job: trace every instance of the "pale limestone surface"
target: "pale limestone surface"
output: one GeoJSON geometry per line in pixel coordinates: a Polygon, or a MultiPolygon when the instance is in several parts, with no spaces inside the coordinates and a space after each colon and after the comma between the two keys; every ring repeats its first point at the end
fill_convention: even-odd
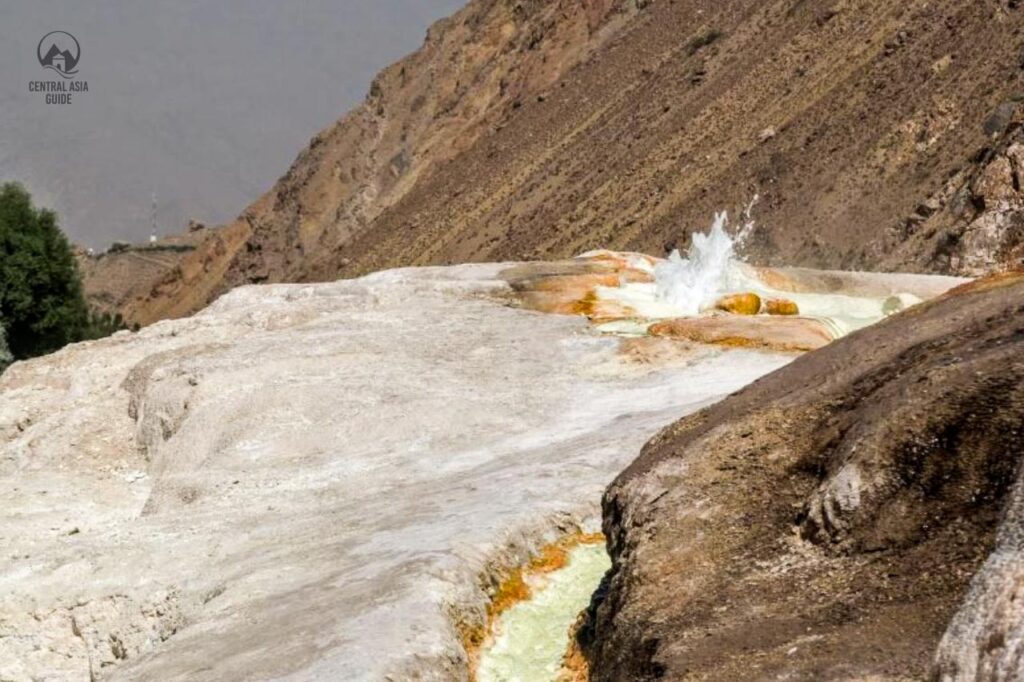
{"type": "Polygon", "coordinates": [[[158,323],[140,332],[72,346],[51,356],[13,365],[0,383],[0,680],[83,680],[398,679],[460,679],[466,668],[451,617],[478,621],[488,597],[480,582],[501,566],[519,563],[540,543],[595,520],[601,491],[658,428],[785,363],[792,357],[709,349],[681,355],[668,366],[641,366],[617,353],[619,339],[599,335],[577,318],[510,309],[491,296],[507,289],[495,274],[508,264],[401,270],[331,284],[248,287],[235,290],[194,318],[158,323]]]}

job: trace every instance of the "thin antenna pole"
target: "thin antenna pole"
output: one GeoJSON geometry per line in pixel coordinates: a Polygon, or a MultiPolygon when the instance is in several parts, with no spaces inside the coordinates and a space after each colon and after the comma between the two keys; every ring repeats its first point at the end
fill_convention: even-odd
{"type": "Polygon", "coordinates": [[[157,196],[155,190],[152,193],[151,218],[151,228],[150,243],[153,243],[157,241],[157,196]]]}

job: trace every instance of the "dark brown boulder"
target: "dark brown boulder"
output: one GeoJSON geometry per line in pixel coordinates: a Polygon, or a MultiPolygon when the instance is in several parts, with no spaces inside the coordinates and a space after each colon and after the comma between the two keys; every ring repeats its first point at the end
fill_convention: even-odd
{"type": "Polygon", "coordinates": [[[638,459],[609,487],[604,500],[604,526],[614,563],[580,636],[595,680],[922,679],[1021,679],[1021,587],[1024,583],[1022,490],[1009,505],[1024,448],[1024,274],[1012,273],[967,285],[809,354],[724,401],[671,426],[649,442],[638,459]]]}

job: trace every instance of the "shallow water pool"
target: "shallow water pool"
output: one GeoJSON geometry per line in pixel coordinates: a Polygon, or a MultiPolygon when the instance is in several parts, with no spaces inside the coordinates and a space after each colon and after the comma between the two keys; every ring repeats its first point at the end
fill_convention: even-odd
{"type": "Polygon", "coordinates": [[[603,543],[578,545],[568,551],[568,562],[564,567],[552,572],[527,578],[531,591],[531,597],[514,605],[500,615],[493,628],[493,634],[482,650],[477,673],[478,682],[550,682],[556,679],[569,643],[569,630],[579,615],[588,605],[592,595],[611,564],[603,543]]]}

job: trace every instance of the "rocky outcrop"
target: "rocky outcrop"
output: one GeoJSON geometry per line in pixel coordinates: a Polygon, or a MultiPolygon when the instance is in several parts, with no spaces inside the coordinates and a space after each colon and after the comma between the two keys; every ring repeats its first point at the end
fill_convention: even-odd
{"type": "Polygon", "coordinates": [[[762,195],[747,253],[762,264],[838,268],[973,273],[1019,254],[1015,213],[1006,207],[977,220],[976,198],[948,202],[965,210],[963,239],[946,238],[946,228],[920,224],[942,207],[933,200],[953,177],[957,188],[980,173],[1013,120],[1012,104],[1022,87],[1019,27],[1024,9],[1018,2],[940,0],[923,5],[876,0],[756,2],[752,0],[651,2],[635,0],[540,1],[472,0],[465,9],[432,28],[422,49],[380,74],[363,105],[315,137],[273,189],[174,266],[138,283],[120,307],[128,320],[144,322],[191,313],[230,287],[244,283],[330,279],[398,265],[567,257],[598,246],[651,252],[684,246],[691,231],[704,229],[716,209],[745,206],[755,193],[762,195]]]}
{"type": "Polygon", "coordinates": [[[875,679],[1012,680],[1022,676],[1019,592],[1024,576],[1021,548],[1021,463],[1024,447],[1024,273],[1011,273],[966,285],[811,353],[724,401],[671,426],[649,442],[638,459],[609,487],[604,499],[604,527],[613,564],[581,635],[595,680],[875,679]]]}
{"type": "Polygon", "coordinates": [[[1024,574],[1024,546],[1022,542],[1024,522],[1024,487],[1018,482],[1005,506],[1005,515],[998,532],[995,548],[972,582],[963,606],[954,617],[940,644],[935,669],[935,677],[943,682],[962,680],[1016,680],[1024,678],[1024,659],[1021,654],[1024,641],[1021,585],[1024,574]]]}
{"type": "Polygon", "coordinates": [[[502,577],[561,536],[597,527],[599,494],[653,431],[789,361],[789,357],[693,347],[679,353],[625,351],[618,338],[596,334],[584,319],[511,308],[511,286],[499,273],[529,267],[505,264],[391,271],[331,284],[240,287],[194,317],[159,323],[12,365],[0,377],[0,677],[13,681],[301,679],[465,679],[469,668],[461,634],[481,630],[502,577]]]}
{"type": "Polygon", "coordinates": [[[986,130],[993,130],[989,143],[977,152],[973,163],[958,171],[934,194],[922,202],[911,215],[899,222],[871,255],[884,266],[895,263],[911,263],[921,270],[944,270],[975,276],[999,270],[1024,267],[1024,129],[1024,107],[1014,100],[1001,106],[987,123],[986,130]]]}

